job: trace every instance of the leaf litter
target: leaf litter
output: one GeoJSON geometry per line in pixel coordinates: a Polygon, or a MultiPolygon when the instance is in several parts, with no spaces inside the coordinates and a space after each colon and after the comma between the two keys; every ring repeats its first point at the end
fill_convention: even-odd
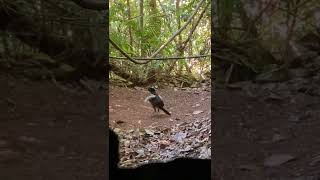
{"type": "Polygon", "coordinates": [[[121,158],[119,166],[124,167],[135,167],[143,164],[155,162],[165,162],[180,157],[184,157],[206,159],[211,159],[211,117],[207,117],[205,118],[199,119],[192,122],[177,124],[171,128],[165,127],[156,127],[140,128],[128,130],[121,130],[115,127],[114,131],[120,136],[120,154],[121,158]]]}

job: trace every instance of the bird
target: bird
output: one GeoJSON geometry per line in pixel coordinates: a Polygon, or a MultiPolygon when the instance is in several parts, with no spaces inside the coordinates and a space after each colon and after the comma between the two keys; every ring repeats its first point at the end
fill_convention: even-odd
{"type": "Polygon", "coordinates": [[[161,96],[157,94],[155,88],[151,87],[149,87],[148,90],[151,94],[151,95],[145,98],[145,102],[149,101],[154,109],[155,113],[157,110],[159,113],[159,109],[160,109],[166,113],[167,115],[171,115],[170,112],[169,112],[165,109],[164,108],[164,104],[163,100],[161,96]]]}

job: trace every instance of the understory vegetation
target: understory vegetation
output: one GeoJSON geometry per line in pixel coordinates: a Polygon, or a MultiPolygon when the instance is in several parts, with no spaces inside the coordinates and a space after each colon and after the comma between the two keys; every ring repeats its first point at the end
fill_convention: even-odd
{"type": "Polygon", "coordinates": [[[311,0],[291,0],[279,1],[267,0],[254,1],[244,0],[240,1],[232,0],[218,1],[213,4],[213,11],[217,12],[213,17],[212,21],[213,29],[213,62],[217,80],[216,83],[223,82],[230,82],[246,80],[250,80],[274,82],[289,80],[293,78],[310,76],[316,70],[309,67],[313,66],[317,60],[320,47],[320,38],[319,34],[320,24],[320,10],[317,1],[311,0]]]}
{"type": "Polygon", "coordinates": [[[128,84],[142,86],[152,84],[168,83],[177,86],[191,86],[206,79],[210,79],[211,69],[211,38],[210,19],[211,14],[210,5],[210,1],[161,1],[157,0],[145,1],[136,1],[125,0],[121,1],[110,1],[110,17],[109,32],[111,44],[109,50],[109,63],[111,67],[110,79],[114,83],[128,84]]]}

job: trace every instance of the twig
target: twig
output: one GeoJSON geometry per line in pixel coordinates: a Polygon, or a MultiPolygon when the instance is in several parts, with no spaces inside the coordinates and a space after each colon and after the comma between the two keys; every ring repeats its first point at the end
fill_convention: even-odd
{"type": "MultiPolygon", "coordinates": [[[[195,56],[181,57],[170,57],[154,58],[140,58],[132,57],[136,60],[151,60],[149,61],[154,60],[169,60],[173,59],[171,60],[182,59],[186,59],[201,58],[208,57],[212,55],[210,54],[206,55],[199,55],[195,56]]],[[[115,57],[112,56],[108,58],[115,59],[128,59],[125,57],[115,57]]]]}
{"type": "Polygon", "coordinates": [[[136,64],[146,64],[150,62],[152,61],[141,62],[138,62],[134,59],[132,58],[126,53],[116,44],[110,39],[110,38],[109,36],[109,41],[116,49],[120,51],[120,53],[124,55],[127,59],[136,64]]]}
{"type": "Polygon", "coordinates": [[[231,76],[233,72],[234,66],[234,64],[231,64],[230,68],[228,69],[227,76],[225,82],[227,85],[229,83],[231,76]]]}

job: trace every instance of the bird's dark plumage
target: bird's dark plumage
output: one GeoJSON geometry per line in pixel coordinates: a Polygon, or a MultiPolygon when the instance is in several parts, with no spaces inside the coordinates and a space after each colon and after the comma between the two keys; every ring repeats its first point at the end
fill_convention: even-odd
{"type": "Polygon", "coordinates": [[[148,91],[153,95],[147,97],[145,100],[145,101],[149,101],[153,107],[154,109],[154,111],[159,111],[159,109],[160,109],[166,113],[166,114],[171,115],[165,108],[164,110],[164,103],[161,97],[157,94],[155,89],[151,87],[147,89],[149,90],[148,91]]]}

